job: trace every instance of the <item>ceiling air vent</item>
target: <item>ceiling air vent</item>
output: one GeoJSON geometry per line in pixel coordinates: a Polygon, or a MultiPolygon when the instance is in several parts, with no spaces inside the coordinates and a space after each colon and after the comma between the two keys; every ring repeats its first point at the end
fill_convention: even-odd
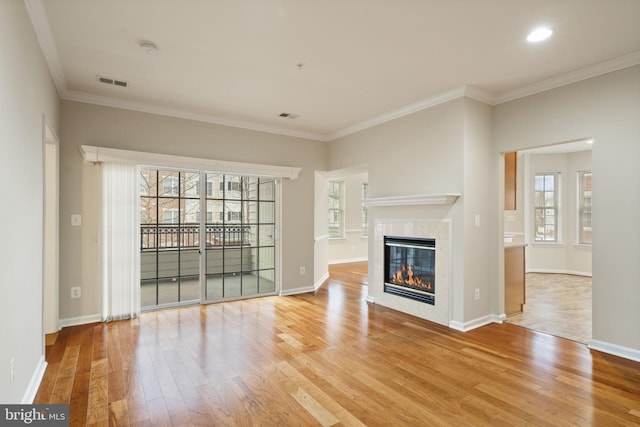
{"type": "Polygon", "coordinates": [[[284,113],[279,114],[279,117],[291,119],[296,119],[301,116],[298,114],[294,114],[288,113],[282,112],[284,113]]]}
{"type": "Polygon", "coordinates": [[[100,76],[97,76],[99,82],[102,83],[115,86],[124,87],[124,88],[128,87],[128,82],[113,79],[100,76]]]}

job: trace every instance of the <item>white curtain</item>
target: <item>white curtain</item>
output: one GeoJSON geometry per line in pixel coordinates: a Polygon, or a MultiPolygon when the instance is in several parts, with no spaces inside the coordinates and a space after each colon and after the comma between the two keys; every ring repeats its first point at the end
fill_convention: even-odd
{"type": "Polygon", "coordinates": [[[138,243],[139,239],[138,173],[137,166],[132,164],[101,163],[102,189],[102,212],[101,249],[103,297],[103,320],[108,321],[139,317],[140,309],[140,263],[138,243]]]}

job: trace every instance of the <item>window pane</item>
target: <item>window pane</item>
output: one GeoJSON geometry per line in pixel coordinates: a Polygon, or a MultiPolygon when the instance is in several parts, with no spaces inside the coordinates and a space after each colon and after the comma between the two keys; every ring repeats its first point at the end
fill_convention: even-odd
{"type": "Polygon", "coordinates": [[[148,196],[156,196],[157,190],[157,171],[153,170],[141,169],[140,172],[140,194],[148,196]]]}
{"type": "Polygon", "coordinates": [[[160,192],[160,196],[178,196],[179,179],[179,173],[171,171],[159,171],[160,192]]]}
{"type": "Polygon", "coordinates": [[[211,186],[211,191],[209,195],[209,189],[206,197],[216,199],[222,199],[224,196],[224,175],[220,174],[215,174],[207,173],[206,178],[208,187],[211,186]]]}
{"type": "Polygon", "coordinates": [[[537,191],[544,191],[544,176],[542,175],[536,175],[535,178],[535,183],[534,190],[537,191]]]}
{"type": "Polygon", "coordinates": [[[200,193],[199,187],[200,181],[200,173],[190,173],[180,173],[181,183],[181,196],[184,197],[198,198],[200,193]]]}
{"type": "Polygon", "coordinates": [[[259,246],[274,246],[275,225],[259,225],[259,246]]]}
{"type": "Polygon", "coordinates": [[[544,187],[545,185],[545,191],[554,191],[554,175],[547,175],[543,178],[545,179],[544,187]]]}
{"type": "Polygon", "coordinates": [[[263,201],[275,201],[275,180],[267,178],[268,179],[262,178],[259,184],[259,199],[263,201]]]}

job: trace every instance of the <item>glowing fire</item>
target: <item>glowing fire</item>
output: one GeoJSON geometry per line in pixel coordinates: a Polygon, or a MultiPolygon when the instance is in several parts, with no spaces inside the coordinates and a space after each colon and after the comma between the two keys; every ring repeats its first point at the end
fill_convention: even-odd
{"type": "Polygon", "coordinates": [[[395,283],[400,283],[410,285],[416,287],[422,288],[428,291],[432,291],[433,290],[432,286],[430,282],[424,283],[420,277],[415,277],[410,264],[407,268],[403,263],[401,269],[397,271],[395,275],[392,276],[392,281],[395,283]]]}

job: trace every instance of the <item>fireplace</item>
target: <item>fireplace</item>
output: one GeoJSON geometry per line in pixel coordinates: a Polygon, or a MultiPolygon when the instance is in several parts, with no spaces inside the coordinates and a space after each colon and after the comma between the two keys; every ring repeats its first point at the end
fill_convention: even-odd
{"type": "Polygon", "coordinates": [[[435,239],[424,238],[402,237],[384,236],[384,292],[433,305],[435,305],[435,266],[436,244],[435,239]]]}

